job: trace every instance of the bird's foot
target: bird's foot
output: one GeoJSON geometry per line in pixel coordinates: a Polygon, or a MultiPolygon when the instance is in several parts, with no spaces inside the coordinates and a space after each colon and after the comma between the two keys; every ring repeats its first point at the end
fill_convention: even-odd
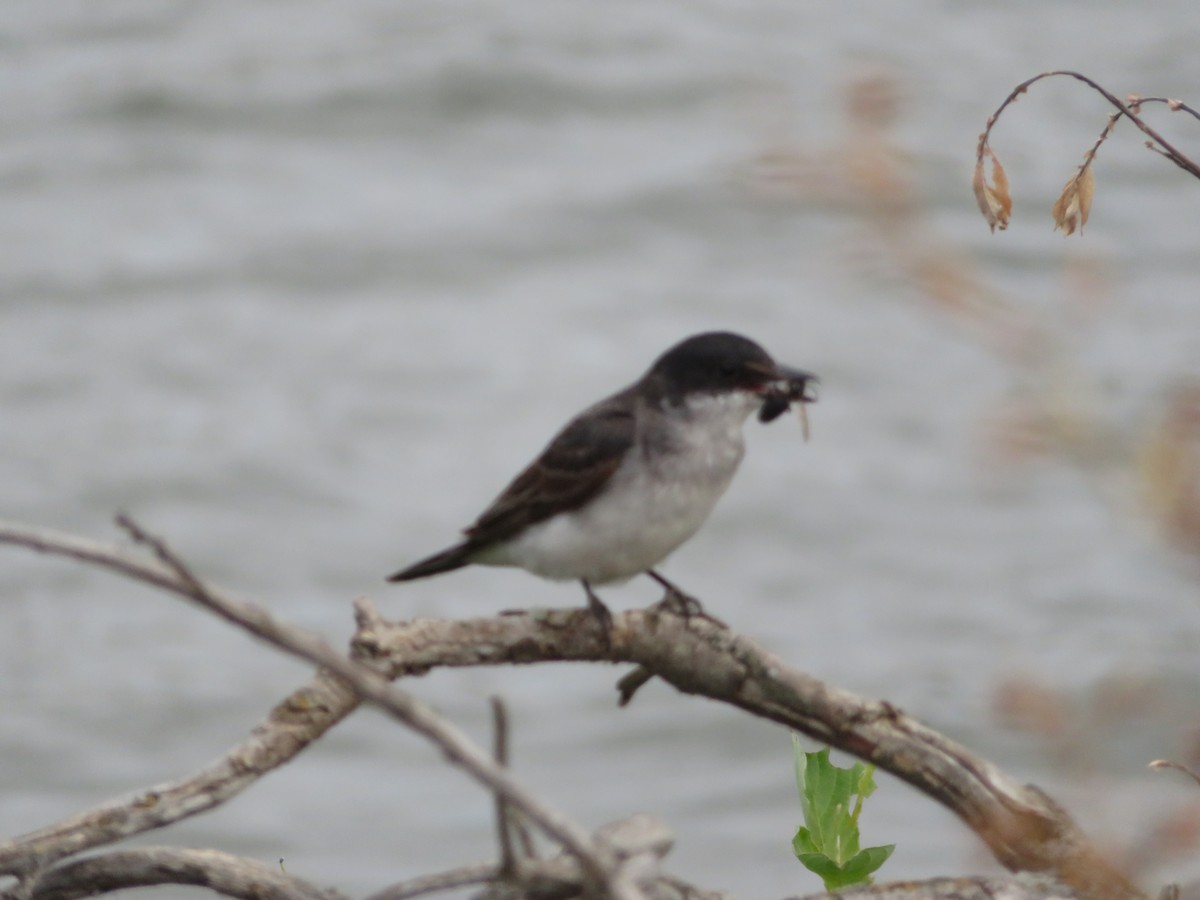
{"type": "Polygon", "coordinates": [[[705,611],[704,607],[698,599],[685,592],[653,570],[648,570],[647,573],[664,587],[665,591],[664,596],[654,608],[674,613],[688,619],[695,617],[704,619],[721,628],[727,628],[726,623],[705,611]]]}
{"type": "Polygon", "coordinates": [[[671,586],[666,591],[662,599],[656,604],[655,608],[677,614],[686,619],[697,618],[702,618],[721,628],[728,628],[727,623],[707,612],[698,599],[671,586]]]}
{"type": "Polygon", "coordinates": [[[602,632],[606,646],[611,646],[611,634],[613,626],[613,617],[611,611],[598,597],[587,582],[582,581],[587,597],[588,609],[597,620],[602,632]]]}
{"type": "MultiPolygon", "coordinates": [[[[706,612],[699,600],[683,591],[652,569],[645,573],[662,585],[665,592],[663,598],[651,608],[682,616],[686,621],[690,621],[693,617],[705,619],[719,628],[728,630],[728,626],[720,619],[706,612]]],[[[617,685],[619,693],[619,705],[624,706],[630,702],[637,691],[655,676],[646,666],[639,666],[621,678],[617,685]]]]}
{"type": "Polygon", "coordinates": [[[688,619],[693,617],[707,619],[719,628],[729,628],[726,624],[719,619],[705,612],[700,600],[678,588],[652,569],[647,569],[646,573],[662,586],[666,592],[655,606],[656,610],[666,610],[688,619]]]}
{"type": "Polygon", "coordinates": [[[673,612],[686,618],[694,616],[703,616],[705,612],[702,605],[698,599],[675,588],[668,588],[657,606],[667,611],[673,612]]]}

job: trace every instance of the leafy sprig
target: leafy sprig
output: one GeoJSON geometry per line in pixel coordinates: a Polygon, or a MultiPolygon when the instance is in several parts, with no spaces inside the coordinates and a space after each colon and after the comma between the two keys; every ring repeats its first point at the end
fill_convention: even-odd
{"type": "Polygon", "coordinates": [[[795,774],[805,824],[799,827],[793,839],[793,851],[804,866],[822,878],[828,892],[853,885],[873,883],[872,876],[890,856],[895,844],[861,849],[858,823],[864,801],[875,789],[873,766],[856,763],[848,769],[835,766],[829,760],[830,748],[811,753],[804,751],[797,736],[793,734],[795,774]]]}

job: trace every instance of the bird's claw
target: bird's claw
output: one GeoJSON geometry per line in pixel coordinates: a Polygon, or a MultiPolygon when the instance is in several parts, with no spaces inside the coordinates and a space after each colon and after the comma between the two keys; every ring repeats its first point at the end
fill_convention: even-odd
{"type": "Polygon", "coordinates": [[[727,624],[720,619],[707,612],[698,599],[672,586],[667,588],[663,597],[656,606],[656,608],[679,615],[686,619],[690,619],[694,617],[704,619],[721,628],[728,628],[727,624]]]}
{"type": "Polygon", "coordinates": [[[588,610],[596,619],[600,627],[605,646],[611,647],[611,636],[613,628],[613,616],[607,605],[603,603],[586,582],[583,582],[587,598],[588,610]]]}

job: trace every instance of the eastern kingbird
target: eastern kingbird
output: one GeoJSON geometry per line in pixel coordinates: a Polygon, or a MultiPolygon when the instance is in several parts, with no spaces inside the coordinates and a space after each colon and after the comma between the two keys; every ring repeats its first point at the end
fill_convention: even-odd
{"type": "Polygon", "coordinates": [[[611,617],[591,586],[627,580],[643,572],[652,577],[689,610],[700,606],[652,568],[698,531],[730,482],[744,454],[743,423],[757,408],[764,423],[780,415],[792,402],[811,403],[808,387],[818,379],[812,374],[778,365],[756,342],[729,332],[713,332],[690,337],[665,352],[636,383],[586,409],[567,424],[541,453],[464,532],[462,541],[387,578],[394,582],[423,578],[472,564],[519,567],[548,579],[581,581],[592,611],[606,624],[611,617]]]}

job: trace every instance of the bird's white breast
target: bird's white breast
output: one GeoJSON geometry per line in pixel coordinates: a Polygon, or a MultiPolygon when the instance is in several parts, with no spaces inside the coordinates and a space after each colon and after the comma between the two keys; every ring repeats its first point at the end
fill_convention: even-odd
{"type": "Polygon", "coordinates": [[[602,491],[581,508],[530,527],[481,562],[519,566],[541,576],[556,579],[583,579],[596,584],[625,580],[658,564],[699,529],[729,484],[745,452],[741,425],[761,401],[750,394],[693,397],[682,406],[668,409],[669,416],[639,416],[638,441],[602,491]]]}

